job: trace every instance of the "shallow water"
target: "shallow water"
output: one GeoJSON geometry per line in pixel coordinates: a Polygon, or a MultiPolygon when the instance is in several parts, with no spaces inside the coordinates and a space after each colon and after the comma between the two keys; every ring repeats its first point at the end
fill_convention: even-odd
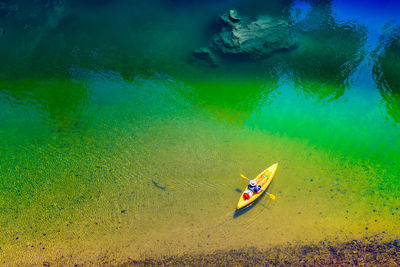
{"type": "Polygon", "coordinates": [[[0,3],[0,26],[6,30],[0,37],[1,56],[5,60],[0,69],[0,193],[1,256],[4,263],[35,263],[47,261],[91,262],[106,257],[118,262],[131,258],[155,257],[253,246],[259,248],[290,242],[318,242],[322,240],[346,240],[384,233],[389,238],[399,237],[400,141],[399,58],[397,6],[363,5],[362,10],[338,1],[323,3],[287,1],[266,4],[256,1],[227,1],[219,3],[191,1],[122,2],[117,5],[107,1],[82,5],[77,2],[39,2],[34,5],[26,5],[21,1],[13,5],[0,3]],[[213,67],[198,63],[190,55],[193,49],[207,45],[213,33],[218,30],[214,18],[232,8],[247,16],[269,15],[289,19],[297,47],[258,61],[232,60],[213,67]],[[240,173],[252,178],[274,162],[279,162],[278,172],[269,189],[277,198],[274,202],[265,195],[256,204],[241,212],[234,211],[244,186],[240,173]],[[250,239],[253,230],[259,238],[250,239]]]}

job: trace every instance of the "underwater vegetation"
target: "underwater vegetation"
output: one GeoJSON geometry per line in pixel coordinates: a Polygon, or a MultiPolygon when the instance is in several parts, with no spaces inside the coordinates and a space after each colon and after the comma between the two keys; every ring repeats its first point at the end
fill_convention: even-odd
{"type": "Polygon", "coordinates": [[[393,30],[387,39],[383,38],[381,40],[382,43],[380,48],[381,52],[377,57],[373,68],[374,76],[383,99],[385,100],[388,113],[396,122],[400,122],[400,28],[393,30]]]}
{"type": "MultiPolygon", "coordinates": [[[[332,1],[308,1],[308,10],[299,15],[293,1],[280,1],[278,5],[253,1],[258,8],[250,9],[240,1],[231,4],[238,20],[229,23],[229,9],[218,7],[206,16],[202,13],[196,14],[187,2],[174,5],[156,5],[152,10],[139,1],[129,2],[122,1],[116,6],[107,1],[79,3],[74,1],[35,1],[26,6],[22,0],[11,3],[2,2],[0,24],[3,33],[0,40],[2,63],[0,74],[3,79],[29,78],[69,78],[74,76],[76,67],[104,71],[116,71],[129,80],[138,75],[152,75],[158,72],[167,73],[176,79],[184,81],[205,96],[204,101],[209,101],[206,95],[215,92],[194,86],[196,80],[216,79],[230,80],[234,92],[235,77],[253,77],[258,85],[249,91],[238,88],[241,98],[248,100],[255,90],[258,96],[272,90],[276,80],[284,77],[300,90],[317,99],[333,100],[339,98],[347,89],[351,91],[350,78],[368,52],[365,48],[367,29],[354,21],[341,21],[335,18],[332,1]],[[216,66],[199,66],[203,60],[192,59],[193,50],[216,66]],[[263,52],[260,32],[268,33],[271,43],[263,52]],[[263,26],[275,24],[280,28],[264,30],[263,26]],[[158,16],[149,16],[150,12],[156,12],[158,16]],[[119,13],[119,17],[114,17],[113,13],[119,13]],[[184,21],[190,21],[185,27],[184,21]],[[197,34],[192,30],[198,29],[197,34]],[[239,36],[232,39],[235,34],[239,36]]],[[[380,63],[375,69],[376,77],[387,76],[396,77],[384,65],[384,57],[396,64],[395,41],[391,46],[387,40],[387,49],[376,57],[380,63]],[[380,75],[380,71],[387,73],[380,75]]],[[[393,107],[396,97],[393,91],[396,85],[381,91],[392,116],[396,116],[393,107]]],[[[212,6],[210,2],[199,3],[195,1],[191,4],[202,9],[212,6]]],[[[233,99],[231,103],[241,103],[240,99],[233,99]]],[[[388,85],[394,78],[387,77],[388,85]]]]}

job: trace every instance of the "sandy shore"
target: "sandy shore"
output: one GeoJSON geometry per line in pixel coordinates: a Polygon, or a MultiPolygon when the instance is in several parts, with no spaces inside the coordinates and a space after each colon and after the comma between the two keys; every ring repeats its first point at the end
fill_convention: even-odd
{"type": "Polygon", "coordinates": [[[137,261],[131,259],[127,262],[122,264],[122,266],[219,266],[232,266],[275,265],[314,266],[329,265],[333,266],[342,265],[350,266],[359,265],[374,266],[378,265],[391,266],[400,266],[400,240],[383,241],[381,238],[375,237],[361,240],[355,240],[343,243],[321,242],[314,245],[296,245],[280,246],[262,250],[256,248],[252,248],[239,250],[219,251],[209,254],[189,255],[189,254],[179,257],[167,257],[160,259],[149,259],[137,261]]]}

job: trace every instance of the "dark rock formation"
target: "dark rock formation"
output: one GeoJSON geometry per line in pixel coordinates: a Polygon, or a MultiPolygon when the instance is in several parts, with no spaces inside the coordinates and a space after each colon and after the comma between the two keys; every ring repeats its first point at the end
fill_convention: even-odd
{"type": "Polygon", "coordinates": [[[206,61],[212,64],[216,63],[215,58],[222,55],[229,56],[239,56],[251,59],[258,59],[267,57],[276,52],[290,49],[296,45],[293,40],[290,33],[288,22],[281,19],[277,19],[265,16],[259,17],[254,21],[244,17],[240,17],[235,10],[230,10],[229,12],[220,16],[220,21],[222,25],[222,31],[214,36],[211,43],[207,48],[202,48],[198,50],[194,51],[194,55],[198,58],[206,61]]]}
{"type": "Polygon", "coordinates": [[[198,59],[210,65],[214,66],[218,65],[218,61],[215,56],[213,52],[207,47],[203,47],[193,51],[193,56],[198,59]]]}

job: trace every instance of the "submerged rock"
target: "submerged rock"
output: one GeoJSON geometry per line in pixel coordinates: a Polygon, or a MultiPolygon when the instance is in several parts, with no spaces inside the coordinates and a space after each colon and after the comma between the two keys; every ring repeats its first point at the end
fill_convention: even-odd
{"type": "Polygon", "coordinates": [[[204,48],[200,48],[193,51],[193,56],[196,58],[209,65],[214,66],[218,65],[217,62],[217,60],[213,52],[207,47],[202,47],[204,48]]]}
{"type": "Polygon", "coordinates": [[[259,58],[268,56],[275,52],[291,48],[295,44],[290,37],[288,24],[286,21],[274,19],[267,17],[260,17],[255,21],[245,24],[239,23],[230,29],[226,28],[220,33],[213,38],[212,48],[226,54],[237,54],[246,55],[251,58],[259,58]]]}
{"type": "Polygon", "coordinates": [[[230,20],[234,22],[236,22],[240,21],[240,19],[236,10],[230,10],[229,15],[230,20]]]}
{"type": "Polygon", "coordinates": [[[226,13],[220,16],[219,18],[223,25],[229,26],[233,26],[239,22],[240,20],[240,18],[236,10],[230,10],[229,13],[226,13]]]}
{"type": "Polygon", "coordinates": [[[223,26],[220,32],[214,36],[211,43],[208,47],[198,49],[193,53],[200,59],[215,63],[215,59],[218,55],[243,56],[252,59],[258,59],[269,56],[276,52],[287,50],[295,46],[295,42],[291,36],[288,22],[282,19],[278,19],[265,16],[259,17],[253,21],[246,18],[241,18],[235,10],[230,10],[229,12],[220,16],[220,20],[223,26]]]}

